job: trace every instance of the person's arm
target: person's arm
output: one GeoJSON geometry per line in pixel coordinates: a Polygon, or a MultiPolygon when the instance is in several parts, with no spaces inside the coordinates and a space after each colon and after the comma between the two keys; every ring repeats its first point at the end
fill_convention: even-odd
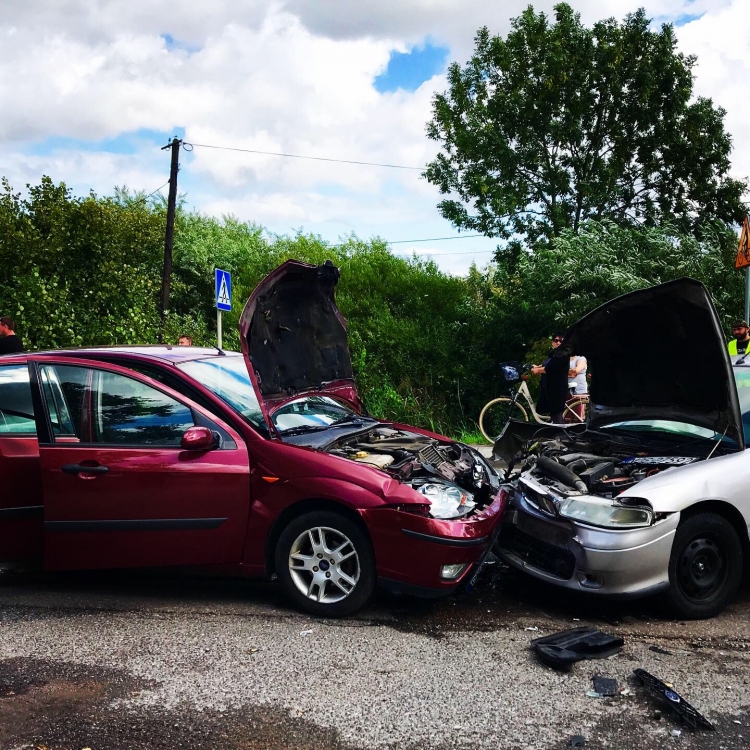
{"type": "Polygon", "coordinates": [[[585,357],[579,357],[577,363],[575,367],[569,370],[569,377],[573,378],[580,374],[583,370],[587,368],[587,362],[585,357]]]}
{"type": "Polygon", "coordinates": [[[531,372],[533,375],[543,374],[546,372],[545,367],[542,365],[532,365],[531,372]]]}

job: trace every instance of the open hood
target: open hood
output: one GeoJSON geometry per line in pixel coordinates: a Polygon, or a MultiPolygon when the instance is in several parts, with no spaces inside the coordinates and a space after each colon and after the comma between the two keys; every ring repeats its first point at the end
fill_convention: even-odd
{"type": "Polygon", "coordinates": [[[319,393],[343,399],[359,411],[360,403],[353,377],[345,320],[335,304],[334,291],[339,278],[339,269],[329,261],[318,267],[290,259],[275,269],[259,284],[248,299],[239,322],[242,349],[261,407],[266,417],[280,405],[302,394],[319,393]]]}
{"type": "Polygon", "coordinates": [[[717,314],[706,288],[698,280],[684,278],[624,295],[608,302],[585,316],[570,328],[558,353],[583,355],[587,358],[592,374],[590,389],[590,427],[597,427],[626,420],[661,419],[688,423],[727,435],[744,448],[741,414],[731,364],[717,314]]]}

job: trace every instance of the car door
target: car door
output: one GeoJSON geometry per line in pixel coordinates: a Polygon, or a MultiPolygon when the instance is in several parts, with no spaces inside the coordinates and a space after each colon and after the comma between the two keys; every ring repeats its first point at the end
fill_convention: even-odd
{"type": "Polygon", "coordinates": [[[43,510],[39,457],[28,367],[26,361],[8,362],[0,356],[0,489],[0,563],[22,561],[41,557],[43,546],[42,522],[43,510]]]}
{"type": "Polygon", "coordinates": [[[222,565],[239,563],[246,530],[250,499],[248,454],[243,440],[232,428],[185,397],[154,380],[120,366],[70,358],[44,357],[29,357],[38,436],[44,510],[44,564],[46,569],[69,569],[191,565],[222,565]],[[184,450],[180,443],[185,432],[195,425],[207,426],[220,436],[220,447],[210,450],[184,450]]]}

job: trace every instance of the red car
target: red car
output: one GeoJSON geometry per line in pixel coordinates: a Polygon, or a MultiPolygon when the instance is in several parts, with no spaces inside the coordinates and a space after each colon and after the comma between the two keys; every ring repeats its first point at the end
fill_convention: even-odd
{"type": "Polygon", "coordinates": [[[295,605],[315,615],[345,615],[364,605],[378,583],[396,590],[432,596],[455,590],[488,549],[505,509],[508,495],[494,470],[475,450],[423,430],[374,420],[363,413],[352,375],[344,320],[333,301],[339,270],[330,263],[317,267],[290,260],[270,274],[251,295],[240,321],[243,354],[204,348],[157,346],[86,349],[5,356],[0,361],[0,557],[3,564],[36,562],[48,570],[203,565],[216,571],[259,577],[275,575],[295,605]]]}

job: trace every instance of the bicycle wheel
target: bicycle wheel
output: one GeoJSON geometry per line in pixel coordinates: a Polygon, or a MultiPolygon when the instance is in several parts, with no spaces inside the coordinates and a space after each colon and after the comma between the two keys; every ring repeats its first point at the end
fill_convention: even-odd
{"type": "Polygon", "coordinates": [[[514,405],[509,397],[499,397],[487,403],[482,410],[479,417],[479,426],[483,435],[491,444],[503,430],[506,424],[511,418],[521,421],[529,421],[527,412],[521,404],[517,402],[514,405]]]}
{"type": "Polygon", "coordinates": [[[563,413],[564,424],[579,424],[585,422],[587,413],[587,409],[589,402],[588,396],[584,395],[575,396],[566,402],[563,413]]]}

